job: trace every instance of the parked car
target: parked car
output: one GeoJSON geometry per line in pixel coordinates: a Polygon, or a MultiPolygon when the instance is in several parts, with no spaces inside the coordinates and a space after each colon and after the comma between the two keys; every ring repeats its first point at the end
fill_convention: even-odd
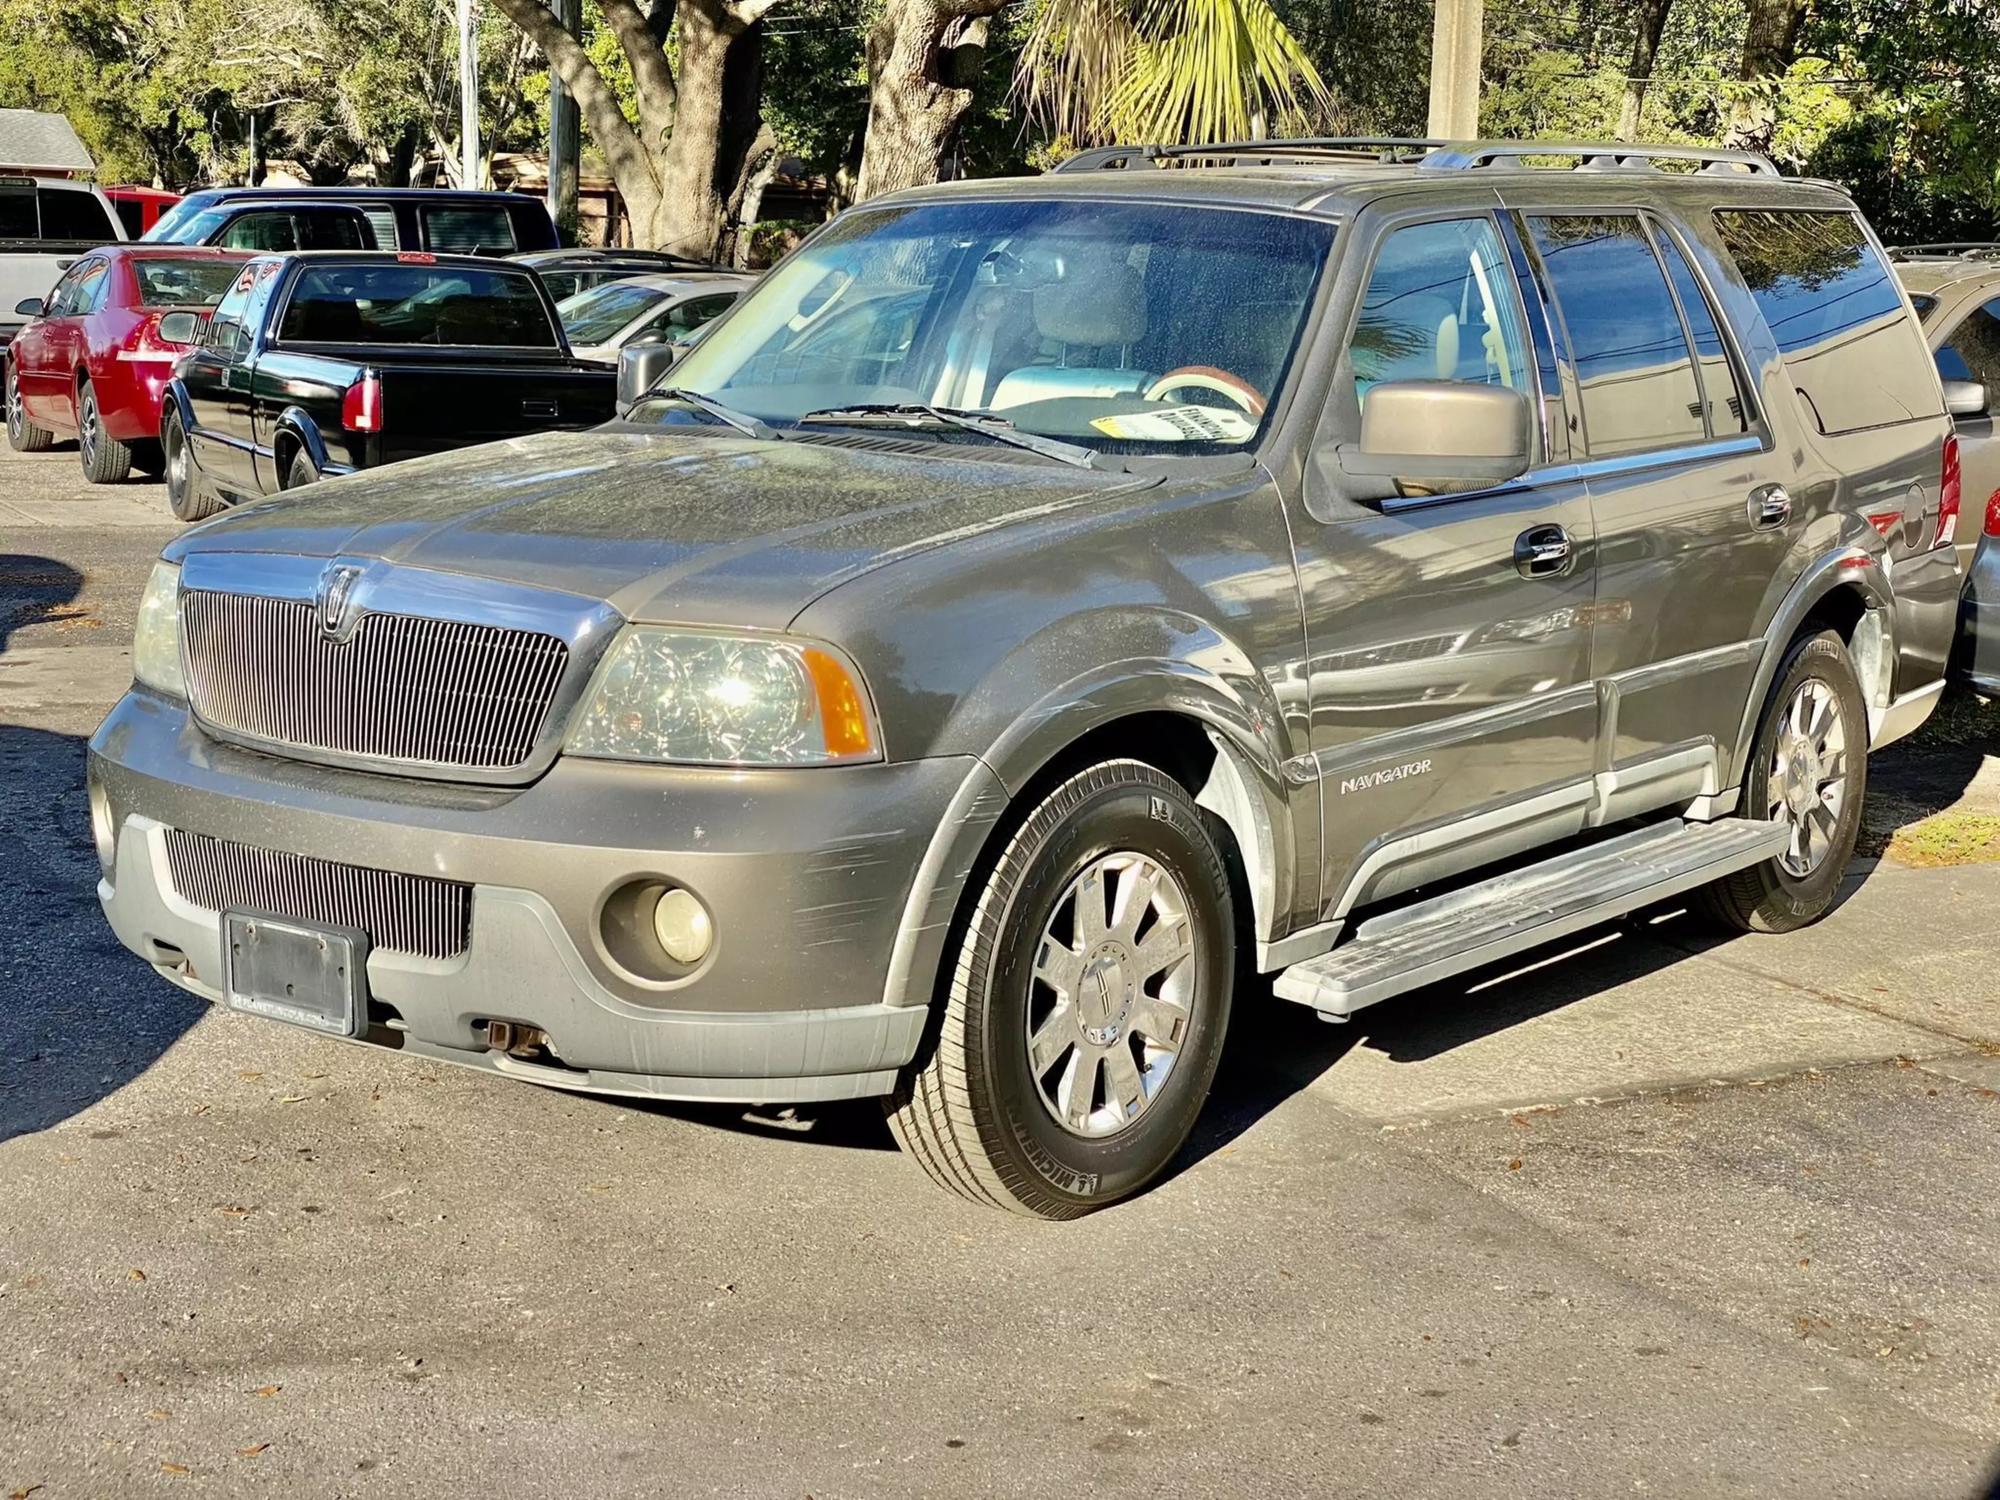
{"type": "Polygon", "coordinates": [[[0,309],[11,310],[11,316],[0,312],[0,346],[11,340],[29,315],[18,310],[31,300],[38,304],[81,252],[127,238],[115,212],[100,190],[88,184],[62,179],[0,175],[0,309]]]}
{"type": "Polygon", "coordinates": [[[103,189],[106,199],[110,202],[124,227],[127,239],[138,239],[156,224],[161,216],[181,201],[181,195],[149,187],[129,186],[113,186],[103,189]]]}
{"type": "Polygon", "coordinates": [[[577,357],[615,365],[621,349],[632,344],[657,343],[680,344],[728,309],[758,278],[746,273],[690,272],[667,275],[648,275],[607,283],[559,302],[556,311],[577,357]]]}
{"type": "Polygon", "coordinates": [[[729,268],[666,252],[641,250],[573,248],[520,253],[511,257],[537,270],[557,302],[606,283],[638,276],[691,272],[724,271],[729,268]]]}
{"type": "Polygon", "coordinates": [[[1985,695],[2000,696],[2000,541],[2000,444],[1995,435],[1992,404],[2000,398],[2000,244],[1972,244],[1909,247],[1896,252],[1896,270],[1919,312],[1950,404],[1959,446],[1962,484],[1973,511],[1961,521],[1957,541],[1965,574],[1958,646],[1953,653],[1953,674],[1985,695]]]}
{"type": "MultiPolygon", "coordinates": [[[[237,501],[388,463],[529,433],[593,426],[612,415],[616,374],[572,357],[544,289],[531,271],[490,260],[414,252],[262,256],[247,263],[178,365],[163,402],[160,431],[170,506],[182,520],[201,519],[237,501]]],[[[163,323],[162,336],[191,338],[198,332],[192,320],[163,323]]]]}
{"type": "Polygon", "coordinates": [[[1912,311],[1851,199],[1743,153],[1617,146],[1264,143],[1160,150],[1016,181],[966,181],[892,194],[847,211],[777,267],[614,426],[493,446],[351,479],[305,505],[250,507],[169,545],[140,605],[133,688],[93,738],[89,774],[106,912],[120,940],[172,982],[246,1012],[564,1088],[764,1104],[885,1095],[897,1138],[940,1183],[976,1201],[1061,1219],[1140,1190],[1181,1151],[1213,1077],[1242,967],[1329,1020],[1667,898],[1691,897],[1732,928],[1787,932],[1829,909],[1856,840],[1868,752],[1920,726],[1939,697],[1958,590],[1951,424],[1912,311]],[[1876,525],[1881,495],[1901,496],[1905,525],[1876,525]]]}
{"type": "Polygon", "coordinates": [[[16,451],[42,451],[60,437],[76,436],[85,476],[93,483],[121,482],[134,467],[155,474],[163,467],[158,442],[162,394],[185,347],[162,338],[161,322],[177,313],[203,313],[221,299],[247,257],[202,247],[121,245],[94,250],[76,259],[46,299],[31,299],[15,310],[29,319],[7,350],[5,381],[8,438],[16,451]]]}
{"type": "Polygon", "coordinates": [[[143,236],[158,243],[199,243],[256,252],[374,249],[497,256],[553,248],[558,239],[543,201],[520,194],[436,189],[356,188],[217,188],[190,193],[143,236]]]}

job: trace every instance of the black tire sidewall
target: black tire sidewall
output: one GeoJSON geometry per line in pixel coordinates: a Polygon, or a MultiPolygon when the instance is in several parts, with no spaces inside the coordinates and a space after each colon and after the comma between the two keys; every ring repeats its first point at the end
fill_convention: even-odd
{"type": "Polygon", "coordinates": [[[1814,678],[1826,684],[1838,698],[1847,736],[1848,784],[1834,849],[1808,877],[1793,877],[1775,857],[1757,868],[1765,893],[1760,908],[1772,926],[1787,928],[1804,925],[1825,913],[1835,897],[1858,838],[1865,792],[1869,726],[1865,704],[1847,652],[1839,637],[1829,632],[1800,639],[1789,652],[1768,699],[1743,782],[1747,816],[1766,817],[1769,802],[1768,781],[1782,714],[1803,683],[1814,678]]]}
{"type": "Polygon", "coordinates": [[[1199,812],[1169,778],[1154,772],[1156,779],[1096,789],[1047,827],[1020,851],[1019,863],[994,874],[1014,884],[993,940],[974,960],[983,981],[975,993],[977,1027],[968,1027],[968,1041],[977,1055],[971,1086],[987,1149],[1046,1194],[1079,1207],[1102,1205],[1138,1191],[1168,1166],[1183,1145],[1208,1094],[1225,1038],[1236,962],[1234,916],[1226,869],[1199,812]],[[1030,978],[1043,926],[1068,885],[1091,861],[1121,849],[1143,854],[1165,865],[1187,895],[1199,967],[1189,1031],[1176,1065],[1160,1092],[1133,1124],[1103,1140],[1080,1139],[1059,1125],[1044,1106],[1029,1067],[1025,1042],[1030,978]]]}
{"type": "Polygon", "coordinates": [[[294,490],[319,481],[320,475],[309,454],[302,448],[293,454],[288,463],[283,484],[284,490],[294,490]]]}
{"type": "Polygon", "coordinates": [[[188,451],[188,439],[177,409],[170,407],[162,425],[161,450],[162,471],[170,508],[178,519],[190,521],[204,518],[198,500],[198,483],[192,451],[188,451]],[[177,445],[181,451],[180,470],[184,480],[176,492],[174,455],[177,445]]]}

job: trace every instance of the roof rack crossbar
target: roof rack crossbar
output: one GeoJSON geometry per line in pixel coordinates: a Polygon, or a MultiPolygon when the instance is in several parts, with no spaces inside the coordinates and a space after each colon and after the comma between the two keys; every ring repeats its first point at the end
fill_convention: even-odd
{"type": "Polygon", "coordinates": [[[1142,165],[1157,166],[1192,158],[1239,164],[1263,164],[1344,158],[1389,163],[1415,163],[1445,143],[1439,140],[1395,137],[1303,137],[1194,145],[1157,143],[1121,145],[1090,148],[1065,159],[1051,170],[1058,173],[1118,169],[1142,165]]]}
{"type": "Polygon", "coordinates": [[[1574,170],[1652,169],[1657,161],[1698,162],[1700,171],[1775,177],[1780,175],[1774,163],[1762,154],[1738,149],[1680,145],[1643,145],[1621,142],[1560,141],[1475,141],[1450,143],[1428,154],[1420,164],[1424,170],[1457,171],[1488,169],[1523,169],[1534,158],[1552,157],[1576,159],[1574,170]]]}

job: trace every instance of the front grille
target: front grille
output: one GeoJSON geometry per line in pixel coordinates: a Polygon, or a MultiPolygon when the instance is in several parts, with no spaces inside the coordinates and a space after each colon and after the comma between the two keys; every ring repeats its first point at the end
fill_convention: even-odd
{"type": "Polygon", "coordinates": [[[464,952],[469,942],[471,886],[464,883],[353,866],[236,843],[178,829],[166,829],[165,840],[170,875],[177,894],[194,905],[216,911],[237,908],[292,920],[361,929],[374,947],[438,959],[450,959],[464,952]]]}
{"type": "Polygon", "coordinates": [[[358,758],[487,772],[521,766],[539,741],[568,658],[568,645],[555,636],[524,630],[390,613],[364,613],[344,641],[324,632],[312,603],[191,588],[181,595],[190,697],[200,718],[216,728],[273,744],[358,758]]]}

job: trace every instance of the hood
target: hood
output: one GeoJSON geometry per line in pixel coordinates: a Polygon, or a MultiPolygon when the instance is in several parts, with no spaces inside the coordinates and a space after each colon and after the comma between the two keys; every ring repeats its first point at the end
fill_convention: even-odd
{"type": "Polygon", "coordinates": [[[611,429],[543,434],[392,465],[239,508],[182,536],[164,554],[256,553],[383,560],[398,566],[551,589],[605,600],[628,620],[781,629],[826,590],[896,557],[1021,518],[1151,484],[1156,481],[994,456],[992,450],[923,444],[917,453],[885,452],[820,440],[760,441],[704,428],[611,429]]]}

